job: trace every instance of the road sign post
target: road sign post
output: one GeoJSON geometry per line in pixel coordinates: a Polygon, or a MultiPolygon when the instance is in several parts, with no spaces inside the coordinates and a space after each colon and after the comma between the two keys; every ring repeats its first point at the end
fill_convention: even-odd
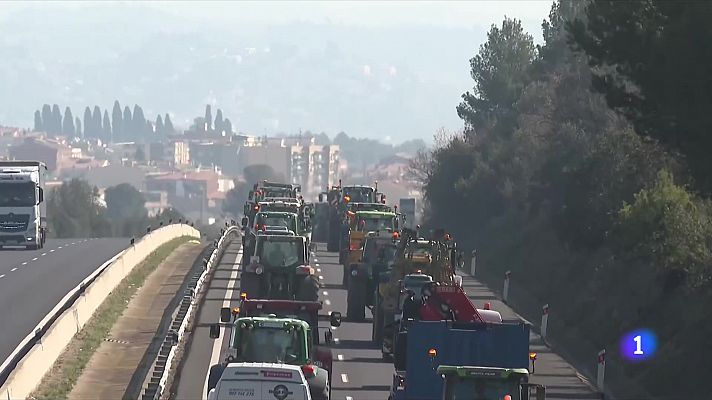
{"type": "Polygon", "coordinates": [[[598,355],[597,376],[597,386],[598,390],[602,393],[604,392],[604,388],[605,366],[605,354],[606,352],[604,348],[603,350],[599,351],[598,355]]]}
{"type": "Polygon", "coordinates": [[[541,337],[545,344],[546,340],[548,323],[549,305],[545,304],[542,308],[541,332],[541,337]]]}
{"type": "Polygon", "coordinates": [[[509,289],[509,285],[511,276],[511,271],[506,271],[505,273],[505,277],[503,291],[503,302],[506,303],[508,302],[509,289]]]}

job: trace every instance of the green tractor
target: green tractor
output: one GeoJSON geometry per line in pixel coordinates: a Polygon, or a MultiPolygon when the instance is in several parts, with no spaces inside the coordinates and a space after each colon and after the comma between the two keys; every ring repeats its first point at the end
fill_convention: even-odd
{"type": "MultiPolygon", "coordinates": [[[[312,328],[309,323],[300,319],[284,317],[280,318],[275,315],[234,318],[238,315],[227,308],[223,308],[221,312],[221,324],[211,324],[210,329],[210,338],[219,339],[221,326],[227,325],[231,328],[228,354],[224,362],[210,366],[208,378],[208,393],[216,386],[227,366],[232,363],[250,362],[263,363],[281,363],[300,366],[307,380],[312,399],[329,400],[331,392],[331,351],[314,345],[312,328]]],[[[337,326],[341,323],[332,315],[332,326],[337,326]]]]}
{"type": "Polygon", "coordinates": [[[442,400],[454,400],[464,398],[471,398],[521,400],[545,400],[546,396],[545,386],[528,383],[529,370],[521,368],[501,368],[466,366],[456,366],[442,365],[437,367],[437,373],[443,377],[444,381],[442,400]],[[534,389],[534,396],[532,397],[532,389],[534,389]]]}
{"type": "Polygon", "coordinates": [[[255,236],[254,251],[243,257],[243,267],[241,275],[241,291],[251,298],[311,301],[317,301],[320,284],[312,267],[308,265],[308,254],[306,240],[303,236],[296,236],[288,234],[259,234],[255,236]]]}

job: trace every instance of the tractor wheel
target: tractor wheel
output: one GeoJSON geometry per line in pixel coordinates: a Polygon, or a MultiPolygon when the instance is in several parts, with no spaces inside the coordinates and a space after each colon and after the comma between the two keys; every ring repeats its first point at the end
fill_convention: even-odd
{"type": "Polygon", "coordinates": [[[376,344],[382,344],[383,338],[383,326],[384,322],[383,317],[383,313],[378,310],[378,305],[373,306],[373,322],[372,337],[372,341],[376,344]]]}
{"type": "Polygon", "coordinates": [[[350,283],[347,298],[347,319],[356,322],[362,322],[365,318],[365,304],[362,287],[363,285],[356,279],[352,279],[350,283]]]}
{"type": "Polygon", "coordinates": [[[261,281],[259,276],[253,273],[248,273],[242,272],[240,279],[240,287],[241,293],[247,293],[248,298],[252,298],[257,299],[262,298],[261,281]]]}

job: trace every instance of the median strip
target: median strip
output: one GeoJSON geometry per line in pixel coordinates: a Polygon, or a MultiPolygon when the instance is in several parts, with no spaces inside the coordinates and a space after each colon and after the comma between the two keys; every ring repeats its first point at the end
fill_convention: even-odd
{"type": "Polygon", "coordinates": [[[142,285],[148,277],[176,248],[194,238],[186,236],[171,240],[159,247],[145,258],[106,298],[80,332],[77,333],[46,375],[39,386],[30,397],[34,399],[66,399],[94,353],[108,335],[113,326],[124,311],[133,295],[142,285]]]}

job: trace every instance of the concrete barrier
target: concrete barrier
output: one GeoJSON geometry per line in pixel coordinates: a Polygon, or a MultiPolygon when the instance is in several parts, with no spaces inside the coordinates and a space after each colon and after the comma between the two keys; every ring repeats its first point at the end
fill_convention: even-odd
{"type": "Polygon", "coordinates": [[[122,251],[98,268],[67,295],[20,344],[13,355],[34,341],[34,345],[17,364],[0,389],[0,399],[7,400],[24,399],[36,388],[77,332],[79,332],[106,298],[135,267],[157,248],[173,239],[184,236],[200,238],[200,232],[191,226],[184,224],[174,224],[162,227],[144,236],[132,246],[122,251]],[[35,333],[45,330],[44,334],[37,340],[35,333]],[[68,304],[78,294],[80,295],[67,308],[68,304]],[[53,319],[55,320],[47,325],[53,319]]]}

